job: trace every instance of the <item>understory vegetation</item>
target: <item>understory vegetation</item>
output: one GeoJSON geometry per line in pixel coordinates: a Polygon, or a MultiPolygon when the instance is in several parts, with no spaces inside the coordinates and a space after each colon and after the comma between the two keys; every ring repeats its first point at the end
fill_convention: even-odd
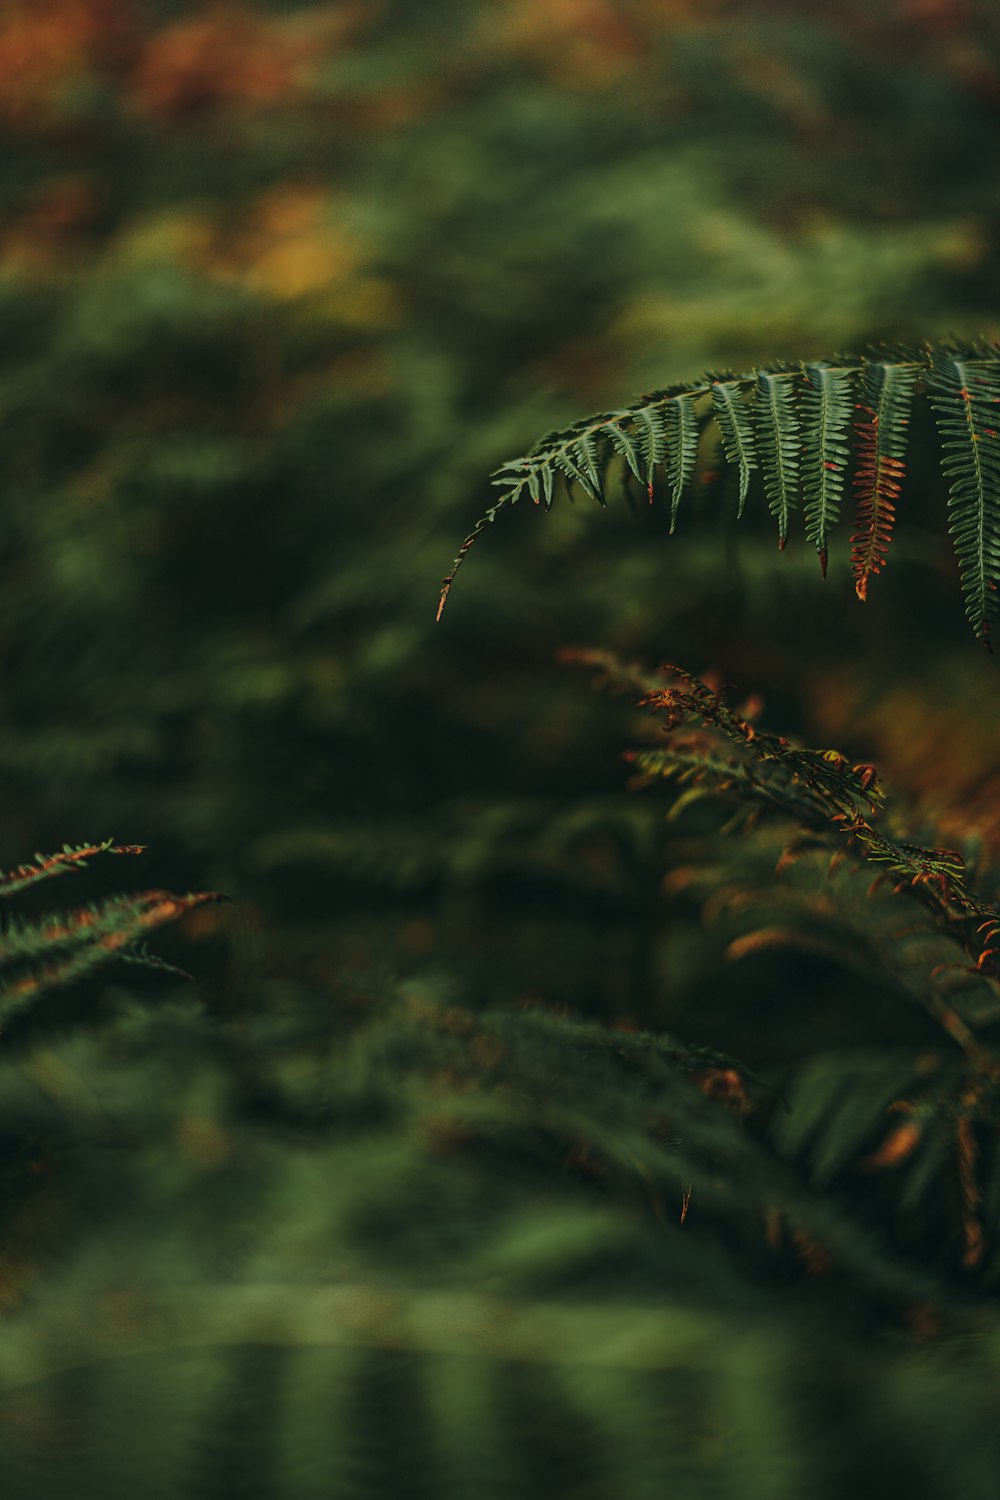
{"type": "Polygon", "coordinates": [[[718,0],[336,1],[12,0],[0,17],[0,782],[0,1488],[5,1500],[573,1497],[577,1500],[842,1500],[843,1495],[995,1500],[1000,1348],[1000,718],[992,643],[1000,568],[999,21],[988,3],[796,6],[718,0]]]}

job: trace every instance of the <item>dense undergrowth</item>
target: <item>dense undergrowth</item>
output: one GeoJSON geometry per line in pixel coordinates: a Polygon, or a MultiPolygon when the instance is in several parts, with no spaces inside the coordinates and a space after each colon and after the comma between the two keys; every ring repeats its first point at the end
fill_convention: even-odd
{"type": "Polygon", "coordinates": [[[0,933],[0,1483],[5,1497],[501,1495],[784,1497],[995,1495],[998,1225],[995,955],[1000,847],[995,663],[965,638],[993,612],[950,540],[933,402],[917,400],[906,459],[888,565],[851,609],[859,572],[834,532],[824,584],[815,532],[776,551],[773,483],[705,450],[670,536],[671,481],[634,509],[513,508],[434,625],[440,562],[490,500],[489,472],[540,433],[701,369],[773,371],[837,348],[996,348],[998,88],[994,7],[835,4],[807,16],[781,2],[642,0],[196,5],[177,0],[32,0],[0,16],[0,114],[8,137],[0,183],[0,859],[10,920],[0,933]],[[571,646],[608,692],[553,659],[571,646]]]}

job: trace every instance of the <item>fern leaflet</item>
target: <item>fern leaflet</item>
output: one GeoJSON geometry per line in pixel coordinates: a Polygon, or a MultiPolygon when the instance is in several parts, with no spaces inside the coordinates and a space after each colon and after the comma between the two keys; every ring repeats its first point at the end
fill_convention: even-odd
{"type": "Polygon", "coordinates": [[[626,431],[621,425],[620,419],[628,418],[630,413],[621,411],[608,421],[606,428],[608,438],[615,452],[624,459],[631,473],[640,484],[646,484],[642,469],[643,457],[636,434],[626,431]]]}
{"type": "Polygon", "coordinates": [[[975,633],[991,651],[990,625],[996,616],[996,595],[1000,572],[1000,411],[1000,366],[996,359],[960,357],[952,352],[936,356],[930,382],[931,400],[940,434],[942,470],[949,483],[949,529],[954,541],[968,618],[975,633]]]}
{"type": "Polygon", "coordinates": [[[852,389],[855,370],[818,363],[806,367],[807,382],[802,392],[803,430],[803,490],[806,537],[817,549],[823,576],[827,573],[827,532],[838,521],[848,459],[850,425],[853,409],[852,389]]]}
{"type": "Polygon", "coordinates": [[[748,407],[741,397],[747,381],[734,378],[712,382],[712,399],[715,418],[720,431],[724,453],[728,461],[739,466],[739,501],[737,517],[741,517],[749,488],[752,471],[759,467],[753,427],[748,407]]]}
{"type": "Polygon", "coordinates": [[[800,449],[800,436],[792,382],[793,372],[770,372],[758,371],[753,410],[759,451],[762,459],[765,490],[771,514],[777,518],[779,530],[779,549],[783,551],[787,542],[789,515],[796,503],[800,449]]]}
{"type": "Polygon", "coordinates": [[[655,469],[667,453],[667,432],[663,405],[651,404],[639,407],[632,415],[639,447],[645,466],[644,478],[650,503],[652,504],[655,469]]]}
{"type": "Polygon", "coordinates": [[[699,431],[694,398],[690,393],[683,393],[672,398],[667,407],[667,425],[666,430],[668,475],[671,485],[671,517],[669,531],[673,535],[681,496],[691,480],[695,467],[699,437],[699,431]]]}
{"type": "Polygon", "coordinates": [[[856,498],[856,531],[852,541],[852,568],[858,600],[866,600],[869,578],[881,572],[892,534],[895,511],[905,470],[904,459],[909,414],[918,368],[913,362],[895,363],[878,361],[865,363],[858,409],[861,415],[856,425],[860,450],[854,482],[856,498]]]}

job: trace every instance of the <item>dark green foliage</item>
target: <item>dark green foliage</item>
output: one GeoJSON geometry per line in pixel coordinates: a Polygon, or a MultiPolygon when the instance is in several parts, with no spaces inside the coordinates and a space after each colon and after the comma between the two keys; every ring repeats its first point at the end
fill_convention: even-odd
{"type": "MultiPolygon", "coordinates": [[[[899,1343],[857,1351],[853,1319],[920,1316],[955,1334],[969,1325],[970,1304],[959,1267],[962,1241],[941,1255],[941,1230],[954,1212],[954,1102],[969,1116],[958,1057],[894,1054],[805,1058],[786,1084],[792,1113],[734,1059],[656,1032],[623,1032],[530,1009],[471,1011],[413,985],[380,995],[353,1036],[317,1032],[306,1013],[219,1026],[194,1003],[122,1004],[101,1038],[80,1036],[0,1065],[0,1130],[30,1128],[49,1188],[67,1203],[60,1220],[8,1225],[7,1238],[47,1268],[43,1292],[7,1321],[0,1357],[0,1459],[9,1496],[30,1500],[70,1484],[79,1496],[127,1495],[147,1469],[150,1494],[369,1495],[546,1495],[571,1472],[606,1495],[646,1498],[668,1483],[693,1496],[747,1491],[746,1467],[762,1444],[770,1455],[749,1491],[774,1500],[862,1485],[868,1447],[838,1469],[810,1435],[859,1384],[899,1382],[899,1415],[872,1418],[881,1445],[904,1467],[927,1421],[935,1438],[994,1373],[996,1339],[980,1334],[957,1373],[948,1345],[912,1364],[899,1343]],[[884,1110],[904,1096],[923,1123],[930,1157],[914,1152],[895,1181],[876,1159],[897,1119],[884,1110]],[[859,1186],[881,1181],[897,1221],[888,1239],[859,1186]],[[829,1278],[855,1311],[834,1321],[820,1295],[829,1278]],[[815,1343],[827,1352],[818,1378],[815,1343]]],[[[954,1457],[971,1495],[986,1497],[980,1451],[954,1457]]],[[[992,1178],[982,1218],[1000,1213],[992,1178]]]]}
{"type": "Polygon", "coordinates": [[[1000,427],[993,426],[1000,400],[1000,345],[984,344],[876,350],[863,358],[762,368],[739,376],[714,377],[638,399],[632,406],[577,422],[566,431],[547,434],[525,458],[508,460],[493,477],[503,493],[466,539],[442,585],[439,617],[459,566],[484,525],[526,493],[537,503],[543,485],[547,509],[551,505],[555,472],[604,505],[603,473],[612,455],[624,456],[630,474],[645,481],[651,500],[656,472],[662,469],[671,492],[670,531],[674,530],[680,498],[694,475],[699,433],[698,402],[710,396],[712,406],[701,414],[717,423],[724,458],[739,469],[739,510],[741,516],[754,470],[761,469],[767,506],[777,522],[779,550],[787,545],[791,512],[803,504],[806,538],[816,547],[826,577],[829,532],[837,521],[852,453],[851,428],[857,433],[853,449],[856,516],[851,561],[858,597],[866,599],[869,578],[881,570],[890,544],[903,475],[911,402],[916,391],[929,392],[939,427],[942,469],[950,487],[949,510],[968,618],[977,636],[990,649],[989,623],[995,616],[1000,565],[1000,427]],[[852,406],[861,416],[852,423],[852,406]]]}

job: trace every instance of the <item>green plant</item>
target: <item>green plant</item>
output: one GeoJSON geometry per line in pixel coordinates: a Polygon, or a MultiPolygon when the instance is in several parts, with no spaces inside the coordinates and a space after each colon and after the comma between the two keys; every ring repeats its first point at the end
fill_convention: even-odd
{"type": "MultiPolygon", "coordinates": [[[[674,821],[706,798],[731,805],[725,832],[739,831],[766,851],[765,824],[777,825],[780,842],[772,869],[786,889],[733,875],[740,862],[716,849],[714,868],[667,873],[669,890],[707,888],[710,903],[726,891],[744,916],[768,915],[732,936],[724,951],[731,961],[770,951],[792,950],[820,956],[869,978],[880,975],[927,1012],[966,1059],[931,1105],[884,1090],[895,1068],[888,1054],[878,1096],[881,1107],[938,1116],[938,1145],[922,1157],[917,1194],[930,1188],[929,1155],[941,1165],[944,1135],[952,1139],[960,1195],[951,1203],[964,1237],[964,1267],[973,1267],[990,1247],[990,1282],[1000,1273],[1000,1176],[987,1196],[989,1223],[981,1226],[975,1121],[992,1129],[1000,1115],[1000,1055],[987,1038],[1000,1017],[1000,906],[971,889],[966,852],[909,841],[910,812],[891,807],[873,764],[851,762],[837,750],[812,750],[752,723],[761,708],[734,711],[711,685],[674,666],[665,667],[670,684],[604,650],[576,649],[562,657],[591,665],[617,689],[640,694],[637,705],[660,714],[668,745],[628,752],[642,785],[666,781],[680,787],[669,814],[674,821]],[[843,862],[877,867],[869,898],[891,883],[892,922],[888,929],[868,901],[838,908],[832,875],[843,862]],[[789,889],[788,871],[814,855],[830,860],[826,888],[789,889]],[[925,921],[900,926],[894,905],[901,895],[923,906],[925,921]]],[[[493,481],[503,492],[463,544],[442,587],[439,617],[457,570],[483,527],[524,495],[550,508],[559,479],[571,500],[575,487],[605,505],[608,472],[617,457],[625,498],[631,478],[654,500],[658,477],[669,487],[671,531],[696,470],[705,429],[738,476],[737,518],[742,515],[757,470],[784,550],[794,509],[803,509],[805,531],[826,577],[828,541],[850,483],[856,504],[851,566],[859,600],[885,563],[904,474],[908,427],[915,397],[926,395],[934,414],[967,617],[988,650],[1000,570],[1000,345],[953,343],[916,349],[882,346],[864,356],[763,367],[742,375],[709,374],[545,435],[526,456],[503,463],[493,481]]],[[[822,1159],[842,1164],[873,1130],[856,1099],[825,1114],[814,1103],[777,1133],[786,1148],[802,1149],[801,1119],[822,1159]]],[[[870,1164],[896,1167],[912,1154],[928,1123],[902,1125],[870,1164]]],[[[995,878],[989,860],[979,859],[978,875],[995,878]]]]}
{"type": "MultiPolygon", "coordinates": [[[[190,975],[150,953],[141,941],[146,934],[202,904],[227,899],[219,892],[197,892],[179,896],[163,890],[148,890],[110,897],[75,909],[32,919],[11,915],[0,931],[0,1023],[35,1002],[44,992],[73,983],[114,960],[164,970],[187,979],[190,975]]],[[[86,868],[88,859],[102,854],[141,855],[145,845],[116,845],[110,838],[100,843],[69,846],[52,855],[35,854],[35,862],[0,874],[0,896],[9,897],[45,880],[86,868]]]]}
{"type": "MultiPolygon", "coordinates": [[[[268,1496],[558,1494],[571,1483],[599,1500],[731,1494],[770,1500],[885,1491],[902,1476],[915,1497],[941,1493],[941,1470],[973,1500],[993,1495],[991,1388],[1000,1356],[990,1304],[1000,1283],[1000,1072],[996,902],[973,889],[996,874],[974,848],[947,849],[867,763],[762,728],[760,704],[730,708],[722,691],[674,667],[665,680],[602,651],[566,653],[642,703],[665,734],[628,757],[651,798],[666,788],[674,841],[656,875],[677,919],[668,932],[663,995],[614,1026],[531,1003],[489,1007],[428,978],[375,985],[363,998],[316,989],[228,1019],[191,1000],[154,1007],[125,998],[99,1033],[57,1038],[0,1068],[0,1127],[26,1151],[61,1213],[46,1217],[44,1189],[12,1210],[0,1269],[14,1303],[0,1353],[0,1455],[11,1500],[38,1500],[44,1493],[268,1496]],[[826,1044],[791,1024],[784,1054],[745,1030],[727,1046],[704,1040],[713,993],[721,993],[730,1026],[761,995],[778,1016],[835,1010],[826,1044]],[[858,1451],[849,1459],[824,1437],[834,1407],[852,1422],[858,1451]],[[149,1438],[166,1433],[152,1474],[149,1438]],[[699,1014],[685,1026],[685,994],[699,1014]]],[[[150,907],[109,912],[85,952],[100,962],[148,915],[212,898],[142,893],[150,907]]],[[[13,874],[11,888],[59,873],[108,845],[70,850],[13,874]]],[[[667,407],[664,458],[693,450],[684,407],[667,407]]],[[[400,849],[367,845],[368,858],[394,865],[400,849]]]]}
{"type": "Polygon", "coordinates": [[[792,512],[802,506],[806,539],[815,547],[825,577],[829,537],[840,516],[848,479],[854,494],[855,518],[851,563],[858,599],[866,599],[870,579],[882,570],[890,546],[903,477],[911,409],[916,396],[927,396],[936,420],[943,474],[949,486],[949,519],[969,623],[989,650],[1000,572],[1000,345],[983,343],[874,348],[868,355],[757,368],[745,374],[712,374],[639,397],[626,407],[590,416],[542,437],[526,455],[504,462],[492,480],[503,491],[463,543],[442,586],[438,618],[458,569],[482,528],[525,495],[549,509],[559,478],[572,499],[574,485],[603,506],[608,462],[616,455],[652,503],[658,476],[670,487],[670,532],[695,471],[703,429],[712,424],[725,461],[737,468],[739,477],[738,515],[742,515],[754,473],[759,470],[770,514],[777,520],[779,550],[787,543],[792,512]]]}
{"type": "Polygon", "coordinates": [[[705,799],[730,809],[723,831],[754,841],[772,864],[737,878],[737,861],[722,859],[725,874],[688,865],[681,880],[667,876],[674,891],[705,889],[706,909],[738,918],[724,950],[729,964],[772,950],[813,954],[865,983],[880,975],[906,1002],[921,1008],[958,1050],[949,1058],[932,1049],[923,1058],[889,1047],[827,1059],[825,1084],[811,1058],[793,1088],[793,1109],[773,1122],[782,1151],[821,1162],[826,1179],[850,1166],[857,1172],[895,1171],[894,1214],[905,1202],[910,1219],[929,1219],[929,1195],[936,1195],[966,1271],[986,1260],[984,1283],[1000,1284],[1000,1155],[991,1141],[982,1164],[975,1130],[988,1141],[1000,1120],[1000,1054],[991,1035],[1000,1018],[1000,908],[970,890],[965,859],[957,850],[913,844],[900,836],[907,816],[888,797],[872,764],[851,763],[835,750],[808,750],[751,723],[761,705],[735,712],[707,684],[672,666],[664,668],[668,684],[601,651],[573,651],[566,656],[595,668],[612,685],[642,693],[639,703],[659,717],[668,745],[628,753],[642,786],[666,781],[680,788],[669,813],[674,820],[705,799]],[[859,900],[851,900],[845,885],[867,865],[875,877],[859,900]],[[923,920],[905,921],[900,897],[923,908],[923,920]],[[871,1094],[849,1090],[859,1060],[871,1094]],[[905,1117],[890,1124],[877,1148],[880,1113],[905,1117]],[[992,1181],[985,1193],[977,1176],[981,1166],[992,1181]]]}

